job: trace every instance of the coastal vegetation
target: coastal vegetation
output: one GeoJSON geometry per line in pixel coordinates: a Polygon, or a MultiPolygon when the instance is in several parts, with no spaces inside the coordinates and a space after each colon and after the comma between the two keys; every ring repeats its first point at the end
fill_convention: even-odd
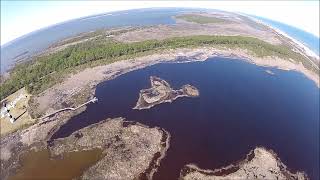
{"type": "Polygon", "coordinates": [[[184,20],[190,22],[192,22],[200,24],[218,23],[226,22],[225,21],[225,20],[219,18],[206,16],[199,15],[193,14],[186,14],[182,15],[176,16],[176,18],[184,20]]]}
{"type": "Polygon", "coordinates": [[[70,46],[60,51],[48,55],[35,57],[32,61],[19,64],[12,70],[8,79],[1,83],[1,100],[25,86],[28,92],[32,94],[37,94],[59,82],[64,78],[66,74],[89,67],[92,67],[104,64],[108,64],[117,61],[145,55],[149,53],[160,52],[167,49],[198,47],[237,48],[246,49],[257,57],[274,56],[286,59],[291,59],[297,62],[301,62],[304,66],[313,71],[318,72],[305,57],[298,53],[293,51],[287,45],[273,45],[253,37],[233,36],[212,36],[201,35],[197,36],[178,37],[161,40],[150,40],[138,42],[128,43],[117,42],[112,40],[96,40],[88,41],[70,46]]]}

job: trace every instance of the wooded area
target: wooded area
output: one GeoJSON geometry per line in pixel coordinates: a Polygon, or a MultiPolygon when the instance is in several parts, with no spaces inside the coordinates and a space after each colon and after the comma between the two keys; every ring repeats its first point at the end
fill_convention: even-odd
{"type": "Polygon", "coordinates": [[[268,56],[277,56],[281,58],[290,58],[302,63],[309,68],[313,68],[309,61],[300,54],[293,51],[288,47],[283,45],[273,45],[253,37],[233,36],[192,36],[188,37],[179,37],[162,40],[150,40],[141,42],[127,43],[123,43],[111,41],[89,41],[70,46],[60,51],[46,56],[36,57],[31,61],[17,65],[12,71],[9,78],[1,84],[1,100],[23,87],[31,94],[36,94],[50,87],[63,79],[64,75],[69,73],[75,68],[85,68],[89,66],[94,66],[111,63],[118,60],[122,60],[127,58],[140,56],[147,52],[169,49],[188,47],[211,46],[217,47],[238,48],[247,49],[259,57],[268,56]]]}

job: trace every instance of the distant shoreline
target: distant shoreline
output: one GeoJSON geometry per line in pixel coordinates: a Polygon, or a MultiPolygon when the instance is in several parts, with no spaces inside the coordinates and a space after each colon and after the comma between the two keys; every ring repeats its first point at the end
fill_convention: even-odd
{"type": "Polygon", "coordinates": [[[316,58],[318,60],[320,60],[319,57],[319,55],[310,48],[305,45],[301,42],[293,37],[292,37],[285,32],[264,22],[264,21],[254,17],[248,16],[246,16],[252,19],[254,21],[258,23],[268,27],[269,28],[282,35],[294,42],[297,46],[304,50],[307,55],[311,57],[316,58]]]}

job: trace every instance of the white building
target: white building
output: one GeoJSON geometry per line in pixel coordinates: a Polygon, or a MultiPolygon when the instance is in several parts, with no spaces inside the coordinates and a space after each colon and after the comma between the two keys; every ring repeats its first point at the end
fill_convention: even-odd
{"type": "Polygon", "coordinates": [[[21,93],[18,97],[11,102],[7,104],[3,104],[3,108],[2,106],[0,112],[0,117],[3,118],[6,116],[8,116],[11,123],[12,123],[16,120],[15,119],[10,113],[10,109],[14,108],[18,101],[19,101],[24,98],[25,98],[27,97],[22,94],[21,93]]]}

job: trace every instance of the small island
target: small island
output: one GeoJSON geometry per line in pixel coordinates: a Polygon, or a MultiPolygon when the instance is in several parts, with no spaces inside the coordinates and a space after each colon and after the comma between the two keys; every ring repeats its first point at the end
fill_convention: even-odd
{"type": "Polygon", "coordinates": [[[195,97],[199,96],[199,92],[197,88],[189,84],[182,86],[182,88],[178,90],[175,90],[170,87],[169,83],[159,77],[151,76],[150,78],[151,84],[151,88],[147,89],[143,89],[140,91],[139,98],[136,105],[133,109],[148,109],[156,105],[167,102],[172,102],[176,99],[180,97],[195,97]]]}

